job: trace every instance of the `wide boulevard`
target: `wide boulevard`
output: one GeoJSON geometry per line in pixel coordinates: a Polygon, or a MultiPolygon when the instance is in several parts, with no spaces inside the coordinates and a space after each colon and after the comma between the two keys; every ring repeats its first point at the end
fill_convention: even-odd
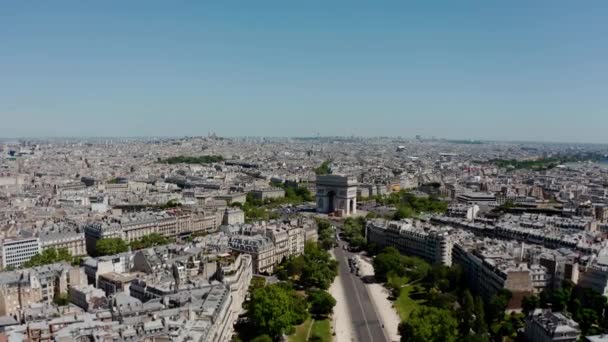
{"type": "Polygon", "coordinates": [[[354,327],[354,334],[357,341],[366,342],[382,342],[389,341],[385,333],[381,322],[363,281],[353,273],[351,273],[348,261],[348,258],[355,255],[341,248],[345,242],[340,242],[339,246],[334,249],[335,257],[339,262],[340,279],[348,300],[347,304],[354,327]]]}

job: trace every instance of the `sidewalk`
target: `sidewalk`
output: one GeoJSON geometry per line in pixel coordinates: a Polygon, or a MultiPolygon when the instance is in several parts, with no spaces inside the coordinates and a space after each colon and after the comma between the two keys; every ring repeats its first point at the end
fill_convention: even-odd
{"type": "MultiPolygon", "coordinates": [[[[335,335],[333,340],[339,342],[343,342],[355,341],[353,330],[352,320],[347,305],[347,299],[342,284],[340,276],[338,275],[332,284],[329,290],[330,294],[336,299],[336,304],[332,318],[332,324],[335,335]]],[[[333,251],[331,253],[333,257],[333,251]]]]}
{"type": "MultiPolygon", "coordinates": [[[[400,318],[393,306],[393,303],[389,300],[390,292],[381,284],[374,283],[372,284],[366,284],[370,296],[373,302],[377,312],[380,317],[386,333],[392,341],[399,341],[400,337],[398,333],[398,326],[400,322],[400,318]]],[[[373,265],[366,259],[359,257],[360,272],[362,276],[373,276],[374,274],[373,265]]]]}

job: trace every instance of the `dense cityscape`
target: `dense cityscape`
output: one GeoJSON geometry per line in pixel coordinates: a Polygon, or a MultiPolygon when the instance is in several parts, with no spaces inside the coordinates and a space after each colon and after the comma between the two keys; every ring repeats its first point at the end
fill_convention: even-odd
{"type": "Polygon", "coordinates": [[[608,148],[600,145],[392,138],[326,137],[304,138],[223,138],[211,134],[206,137],[160,138],[21,139],[5,140],[0,145],[0,232],[1,236],[0,313],[1,338],[10,341],[542,341],[604,341],[608,339],[607,297],[608,293],[608,167],[604,163],[608,148]]]}
{"type": "Polygon", "coordinates": [[[594,1],[295,1],[273,0],[237,1],[55,0],[51,1],[0,1],[0,342],[608,342],[608,43],[608,1],[594,1]]]}

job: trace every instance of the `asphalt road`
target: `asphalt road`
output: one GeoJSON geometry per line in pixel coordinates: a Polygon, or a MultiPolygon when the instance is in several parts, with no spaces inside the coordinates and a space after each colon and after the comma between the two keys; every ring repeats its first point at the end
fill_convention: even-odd
{"type": "Polygon", "coordinates": [[[334,249],[335,256],[339,262],[339,269],[341,282],[348,300],[347,305],[353,322],[354,330],[354,335],[357,341],[364,342],[379,342],[390,341],[386,335],[374,306],[363,282],[360,278],[350,271],[348,258],[354,254],[342,249],[342,242],[340,246],[334,249]]]}

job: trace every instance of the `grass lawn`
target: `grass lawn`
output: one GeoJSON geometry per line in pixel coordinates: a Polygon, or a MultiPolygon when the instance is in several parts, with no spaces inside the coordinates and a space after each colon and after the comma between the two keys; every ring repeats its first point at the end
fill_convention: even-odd
{"type": "Polygon", "coordinates": [[[294,334],[289,336],[288,339],[289,342],[307,342],[307,336],[312,324],[312,320],[308,319],[302,324],[298,326],[296,326],[296,330],[294,334]]]}
{"type": "Polygon", "coordinates": [[[302,324],[303,325],[296,326],[296,332],[292,335],[288,336],[288,342],[307,342],[307,337],[310,329],[310,337],[316,334],[322,338],[324,342],[332,342],[331,327],[330,320],[328,319],[317,321],[316,319],[313,324],[312,319],[309,319],[302,324]]]}
{"type": "Polygon", "coordinates": [[[418,290],[419,285],[413,284],[407,284],[407,278],[392,278],[390,281],[394,284],[398,285],[401,289],[400,294],[396,300],[394,301],[394,305],[402,321],[407,319],[413,310],[415,310],[420,304],[424,302],[423,300],[415,300],[410,297],[410,293],[415,292],[418,290]]]}
{"type": "Polygon", "coordinates": [[[332,342],[331,326],[329,318],[324,320],[319,320],[321,321],[315,320],[315,321],[312,328],[311,336],[316,335],[320,337],[321,337],[324,342],[332,342]]]}

